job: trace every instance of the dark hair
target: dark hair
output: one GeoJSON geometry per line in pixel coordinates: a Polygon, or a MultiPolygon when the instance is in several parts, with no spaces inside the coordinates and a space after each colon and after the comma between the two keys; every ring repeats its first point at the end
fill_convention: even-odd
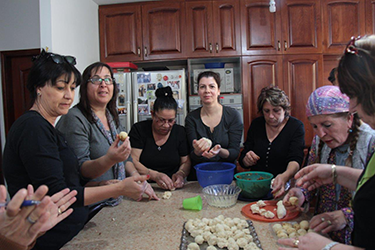
{"type": "MultiPolygon", "coordinates": [[[[101,62],[95,62],[87,67],[84,71],[82,75],[82,83],[80,89],[80,100],[77,105],[78,107],[84,115],[91,123],[95,122],[91,112],[91,108],[90,101],[88,97],[87,88],[88,83],[89,85],[89,80],[93,75],[104,67],[109,70],[112,78],[113,78],[113,71],[109,65],[101,62]]],[[[115,81],[113,81],[113,95],[111,99],[107,104],[107,108],[112,116],[117,126],[119,126],[119,120],[116,103],[118,91],[115,81]]]]}
{"type": "Polygon", "coordinates": [[[273,86],[269,86],[262,89],[260,94],[258,97],[257,101],[257,105],[258,113],[263,113],[263,106],[266,101],[270,103],[273,106],[280,106],[284,109],[285,113],[285,116],[289,116],[289,112],[291,108],[288,96],[285,93],[285,92],[277,87],[273,86]]]}
{"type": "Polygon", "coordinates": [[[206,71],[202,72],[198,75],[197,80],[197,87],[199,91],[199,83],[201,79],[205,77],[206,78],[213,77],[218,86],[219,90],[220,88],[221,82],[220,75],[218,73],[211,71],[206,71]]]}
{"type": "Polygon", "coordinates": [[[168,87],[159,88],[155,91],[156,99],[153,106],[153,111],[156,112],[157,112],[164,109],[174,109],[176,112],[177,114],[177,103],[175,99],[174,100],[173,95],[171,87],[167,86],[168,87]]]}
{"type": "Polygon", "coordinates": [[[336,74],[337,68],[333,68],[330,72],[328,79],[333,85],[336,80],[336,74]]]}
{"type": "Polygon", "coordinates": [[[356,41],[352,39],[353,43],[344,53],[340,60],[338,68],[338,77],[340,90],[351,98],[357,97],[357,103],[361,105],[364,112],[368,115],[375,115],[375,35],[369,35],[371,36],[366,36],[356,41]]]}
{"type": "MultiPolygon", "coordinates": [[[[356,147],[359,137],[361,122],[359,117],[357,114],[353,114],[353,121],[352,128],[351,126],[352,131],[349,135],[349,139],[350,139],[349,143],[350,151],[348,156],[345,160],[345,166],[353,167],[352,166],[352,159],[353,153],[356,148],[356,147]]],[[[321,152],[325,143],[324,142],[321,138],[318,147],[317,156],[315,162],[312,162],[308,164],[318,163],[322,163],[321,160],[321,152]]],[[[340,113],[330,114],[329,116],[339,117],[344,119],[348,117],[349,113],[347,112],[343,112],[345,113],[340,113]]]]}
{"type": "Polygon", "coordinates": [[[39,55],[35,59],[28,75],[27,84],[27,88],[30,93],[31,101],[31,105],[33,105],[37,98],[37,89],[44,87],[47,83],[54,87],[56,84],[56,80],[63,75],[66,75],[68,81],[70,81],[73,73],[75,80],[76,86],[79,86],[81,82],[81,75],[74,65],[68,62],[64,56],[57,54],[45,52],[44,48],[39,55]],[[57,62],[53,57],[61,59],[57,62]]]}

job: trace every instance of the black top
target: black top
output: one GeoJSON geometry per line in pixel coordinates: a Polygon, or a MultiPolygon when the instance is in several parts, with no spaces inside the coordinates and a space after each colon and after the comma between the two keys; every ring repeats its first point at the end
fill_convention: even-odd
{"type": "Polygon", "coordinates": [[[166,174],[170,177],[179,170],[181,162],[181,157],[188,155],[188,148],[185,129],[184,127],[176,124],[174,124],[167,140],[164,145],[158,147],[155,142],[152,132],[152,120],[145,120],[137,123],[133,125],[129,133],[132,148],[142,149],[139,161],[146,167],[166,174]]]}
{"type": "Polygon", "coordinates": [[[61,133],[59,132],[46,120],[37,111],[28,111],[18,119],[12,126],[8,134],[7,141],[4,151],[3,165],[4,175],[8,185],[8,191],[12,197],[20,188],[26,188],[28,184],[32,184],[35,190],[42,184],[47,185],[49,189],[48,194],[50,196],[68,187],[72,190],[77,190],[77,200],[72,206],[75,212],[37,240],[36,249],[58,249],[78,233],[82,228],[88,216],[88,209],[83,207],[84,201],[84,182],[80,179],[78,162],[76,156],[66,143],[61,133]]]}
{"type": "Polygon", "coordinates": [[[211,133],[210,127],[206,126],[203,122],[200,115],[201,111],[201,107],[189,113],[185,120],[185,125],[187,133],[191,160],[192,160],[192,166],[202,162],[229,162],[234,163],[238,156],[239,155],[243,126],[239,112],[232,108],[227,106],[223,106],[223,114],[220,122],[211,133]],[[193,141],[194,139],[198,140],[203,137],[207,138],[212,141],[212,147],[219,144],[230,152],[228,158],[224,159],[217,155],[214,157],[209,159],[205,157],[194,155],[193,141]]]}
{"type": "Polygon", "coordinates": [[[265,118],[262,116],[253,120],[248,131],[246,140],[244,144],[244,148],[239,159],[240,165],[244,168],[251,168],[252,171],[264,171],[272,173],[275,177],[279,174],[285,171],[289,162],[294,161],[298,162],[301,166],[303,159],[304,140],[305,132],[303,123],[297,119],[290,116],[284,127],[276,138],[270,143],[267,137],[265,118]],[[250,150],[254,151],[260,158],[255,166],[245,167],[243,163],[243,159],[250,150]]]}
{"type": "MultiPolygon", "coordinates": [[[[375,203],[375,176],[373,176],[362,185],[356,193],[354,197],[353,203],[354,217],[354,228],[352,234],[352,241],[354,246],[360,247],[368,249],[375,249],[375,244],[374,235],[373,231],[375,223],[375,215],[374,211],[375,203]]],[[[371,166],[368,164],[365,168],[371,167],[374,169],[375,165],[371,166]]],[[[365,172],[364,170],[358,180],[360,180],[365,172]]],[[[374,155],[371,157],[375,157],[374,155]]]]}

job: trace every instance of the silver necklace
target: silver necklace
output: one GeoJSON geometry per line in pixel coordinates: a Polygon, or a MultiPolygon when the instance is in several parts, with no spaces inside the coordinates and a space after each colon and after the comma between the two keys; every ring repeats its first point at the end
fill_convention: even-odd
{"type": "Polygon", "coordinates": [[[160,151],[161,151],[161,147],[159,145],[157,149],[160,151]]]}

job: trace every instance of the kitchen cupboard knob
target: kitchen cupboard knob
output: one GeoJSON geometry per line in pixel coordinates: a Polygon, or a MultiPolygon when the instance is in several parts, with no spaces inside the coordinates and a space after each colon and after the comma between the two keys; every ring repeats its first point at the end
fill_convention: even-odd
{"type": "Polygon", "coordinates": [[[138,47],[137,52],[137,53],[140,58],[141,54],[141,50],[140,47],[138,47]]]}
{"type": "Polygon", "coordinates": [[[217,42],[216,44],[216,53],[220,52],[219,51],[219,46],[217,42]]]}
{"type": "Polygon", "coordinates": [[[148,51],[146,46],[144,49],[144,53],[145,57],[147,57],[147,53],[148,51]]]}
{"type": "Polygon", "coordinates": [[[277,41],[278,43],[278,51],[282,50],[281,49],[281,44],[279,40],[277,41]]]}
{"type": "Polygon", "coordinates": [[[286,51],[288,46],[287,41],[284,40],[284,50],[286,51]]]}
{"type": "Polygon", "coordinates": [[[209,48],[211,54],[212,52],[212,43],[209,43],[209,48]]]}

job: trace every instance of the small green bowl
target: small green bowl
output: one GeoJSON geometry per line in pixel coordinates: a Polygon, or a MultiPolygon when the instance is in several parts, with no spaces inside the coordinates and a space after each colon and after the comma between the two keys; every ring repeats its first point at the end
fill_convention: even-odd
{"type": "Polygon", "coordinates": [[[257,171],[251,171],[249,172],[243,172],[235,174],[234,176],[236,180],[236,184],[242,189],[241,196],[251,199],[256,199],[265,197],[269,192],[270,191],[271,181],[273,177],[272,173],[257,171]]]}

